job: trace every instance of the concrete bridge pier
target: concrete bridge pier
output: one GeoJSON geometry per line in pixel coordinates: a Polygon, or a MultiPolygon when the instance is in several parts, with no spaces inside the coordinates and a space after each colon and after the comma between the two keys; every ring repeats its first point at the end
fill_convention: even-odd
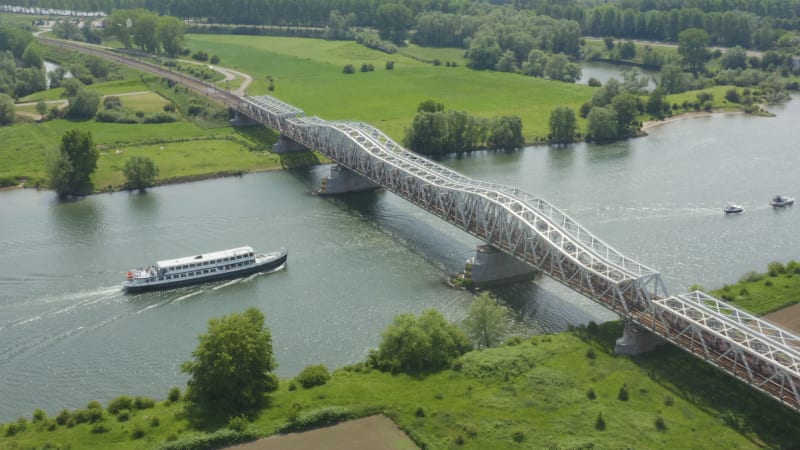
{"type": "Polygon", "coordinates": [[[648,352],[654,349],[658,346],[665,343],[664,340],[629,321],[627,319],[624,326],[623,336],[616,340],[615,353],[625,355],[636,355],[648,352]]]}
{"type": "Polygon", "coordinates": [[[475,256],[468,259],[465,264],[464,279],[478,286],[484,286],[506,282],[510,282],[533,278],[538,273],[536,269],[512,256],[499,250],[487,244],[482,244],[477,247],[475,256]]]}
{"type": "Polygon", "coordinates": [[[376,190],[382,187],[381,186],[356,173],[338,165],[331,165],[329,176],[320,178],[319,184],[314,192],[318,195],[335,195],[358,192],[376,190]]]}
{"type": "Polygon", "coordinates": [[[308,148],[301,144],[281,134],[279,138],[277,143],[274,144],[272,152],[280,154],[296,152],[309,150],[308,148]]]}
{"type": "Polygon", "coordinates": [[[253,119],[243,114],[236,110],[234,110],[234,117],[230,121],[231,126],[236,127],[244,127],[261,125],[260,123],[253,119]]]}

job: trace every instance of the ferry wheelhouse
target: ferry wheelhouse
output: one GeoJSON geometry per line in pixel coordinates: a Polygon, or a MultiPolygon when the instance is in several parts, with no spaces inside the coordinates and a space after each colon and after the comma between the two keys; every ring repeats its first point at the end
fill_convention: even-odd
{"type": "Polygon", "coordinates": [[[247,246],[237,248],[160,261],[148,267],[141,267],[127,271],[127,279],[122,283],[125,291],[130,293],[166,289],[217,280],[244,276],[277,268],[287,261],[288,252],[285,248],[264,254],[256,254],[252,248],[247,246]]]}

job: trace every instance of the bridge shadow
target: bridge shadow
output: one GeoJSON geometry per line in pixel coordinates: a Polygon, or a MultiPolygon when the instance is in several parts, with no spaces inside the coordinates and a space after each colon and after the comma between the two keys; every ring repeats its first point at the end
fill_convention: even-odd
{"type": "MultiPolygon", "coordinates": [[[[651,352],[631,357],[631,361],[643,370],[651,379],[680,397],[685,399],[737,431],[759,447],[782,449],[800,449],[800,420],[795,412],[738,380],[671,344],[666,344],[651,352]]],[[[623,322],[616,321],[594,326],[579,326],[572,331],[583,340],[593,344],[612,356],[616,339],[622,335],[623,322]]]]}

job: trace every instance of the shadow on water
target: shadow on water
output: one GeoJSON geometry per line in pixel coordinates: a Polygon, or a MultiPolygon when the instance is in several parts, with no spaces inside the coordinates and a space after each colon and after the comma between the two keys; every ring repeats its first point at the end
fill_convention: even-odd
{"type": "Polygon", "coordinates": [[[631,152],[631,145],[630,141],[623,141],[605,144],[586,144],[588,160],[592,164],[608,162],[624,159],[630,156],[631,152]]]}
{"type": "Polygon", "coordinates": [[[549,146],[548,149],[547,154],[550,167],[560,170],[566,169],[572,166],[575,162],[575,156],[576,150],[575,145],[557,145],[553,146],[549,146]]]}
{"type": "Polygon", "coordinates": [[[98,233],[104,230],[104,218],[95,198],[57,199],[50,206],[50,223],[57,236],[64,242],[79,244],[86,244],[88,240],[96,240],[98,233]]]}
{"type": "Polygon", "coordinates": [[[129,205],[132,211],[136,212],[139,215],[149,218],[154,218],[158,217],[159,207],[159,202],[157,196],[151,192],[144,190],[134,190],[129,192],[129,205]]]}

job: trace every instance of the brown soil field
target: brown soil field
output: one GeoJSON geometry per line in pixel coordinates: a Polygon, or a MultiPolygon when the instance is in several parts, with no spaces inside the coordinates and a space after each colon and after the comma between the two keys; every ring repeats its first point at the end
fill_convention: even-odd
{"type": "Polygon", "coordinates": [[[313,450],[317,449],[334,450],[418,450],[413,441],[388,418],[382,415],[377,415],[346,422],[333,426],[300,433],[295,433],[270,437],[253,442],[230,447],[229,450],[313,450]]]}
{"type": "Polygon", "coordinates": [[[768,320],[787,329],[795,333],[800,333],[800,304],[797,304],[784,308],[764,316],[768,320]]]}

